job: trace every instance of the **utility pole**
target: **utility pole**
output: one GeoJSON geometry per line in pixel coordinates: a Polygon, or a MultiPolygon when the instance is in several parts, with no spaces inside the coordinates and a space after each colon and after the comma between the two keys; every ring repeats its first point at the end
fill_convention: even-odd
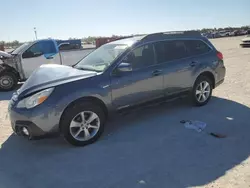
{"type": "Polygon", "coordinates": [[[36,27],[34,27],[35,38],[37,41],[37,32],[36,27]]]}

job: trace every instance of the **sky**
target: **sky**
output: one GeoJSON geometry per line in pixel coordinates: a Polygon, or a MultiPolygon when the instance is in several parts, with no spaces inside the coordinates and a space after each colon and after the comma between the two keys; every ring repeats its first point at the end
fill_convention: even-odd
{"type": "Polygon", "coordinates": [[[163,31],[180,30],[221,27],[250,25],[250,0],[240,0],[236,1],[220,0],[21,0],[0,0],[1,14],[0,40],[9,41],[17,40],[22,41],[27,41],[34,40],[34,26],[37,30],[37,35],[39,39],[45,38],[66,39],[70,37],[77,38],[92,36],[128,35],[133,34],[159,32],[163,31]]]}

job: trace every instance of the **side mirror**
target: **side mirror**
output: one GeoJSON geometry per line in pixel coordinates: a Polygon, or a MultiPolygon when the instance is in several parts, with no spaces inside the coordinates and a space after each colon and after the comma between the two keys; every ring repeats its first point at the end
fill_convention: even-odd
{"type": "Polygon", "coordinates": [[[53,59],[54,58],[54,54],[44,54],[45,58],[48,59],[53,59]]]}
{"type": "Polygon", "coordinates": [[[120,72],[128,72],[132,71],[132,67],[130,63],[127,63],[123,62],[117,67],[117,71],[120,72]]]}

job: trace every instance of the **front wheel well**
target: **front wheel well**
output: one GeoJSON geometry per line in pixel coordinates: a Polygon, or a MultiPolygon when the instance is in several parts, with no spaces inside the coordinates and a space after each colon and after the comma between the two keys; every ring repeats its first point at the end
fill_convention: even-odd
{"type": "Polygon", "coordinates": [[[87,102],[92,102],[92,103],[97,105],[101,107],[103,110],[107,119],[108,115],[108,110],[106,106],[103,101],[97,98],[98,97],[87,96],[89,97],[84,97],[77,99],[76,100],[71,102],[64,110],[60,118],[59,124],[59,128],[61,128],[60,126],[62,121],[63,121],[64,114],[65,114],[67,110],[71,108],[73,106],[80,103],[87,102]]]}
{"type": "Polygon", "coordinates": [[[202,73],[197,77],[197,80],[200,76],[204,76],[210,79],[212,82],[213,90],[215,87],[215,80],[214,75],[210,72],[207,71],[202,73]]]}
{"type": "Polygon", "coordinates": [[[16,70],[16,69],[10,66],[6,65],[2,65],[2,69],[3,68],[1,72],[3,74],[5,72],[9,72],[16,76],[16,77],[19,81],[20,78],[20,75],[19,74],[16,70]]]}

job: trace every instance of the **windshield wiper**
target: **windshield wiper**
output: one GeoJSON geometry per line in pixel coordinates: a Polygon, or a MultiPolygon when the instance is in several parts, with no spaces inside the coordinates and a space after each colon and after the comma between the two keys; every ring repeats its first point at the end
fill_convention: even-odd
{"type": "Polygon", "coordinates": [[[73,67],[79,70],[93,71],[96,72],[102,72],[95,69],[88,68],[82,67],[75,67],[77,66],[73,67]]]}

